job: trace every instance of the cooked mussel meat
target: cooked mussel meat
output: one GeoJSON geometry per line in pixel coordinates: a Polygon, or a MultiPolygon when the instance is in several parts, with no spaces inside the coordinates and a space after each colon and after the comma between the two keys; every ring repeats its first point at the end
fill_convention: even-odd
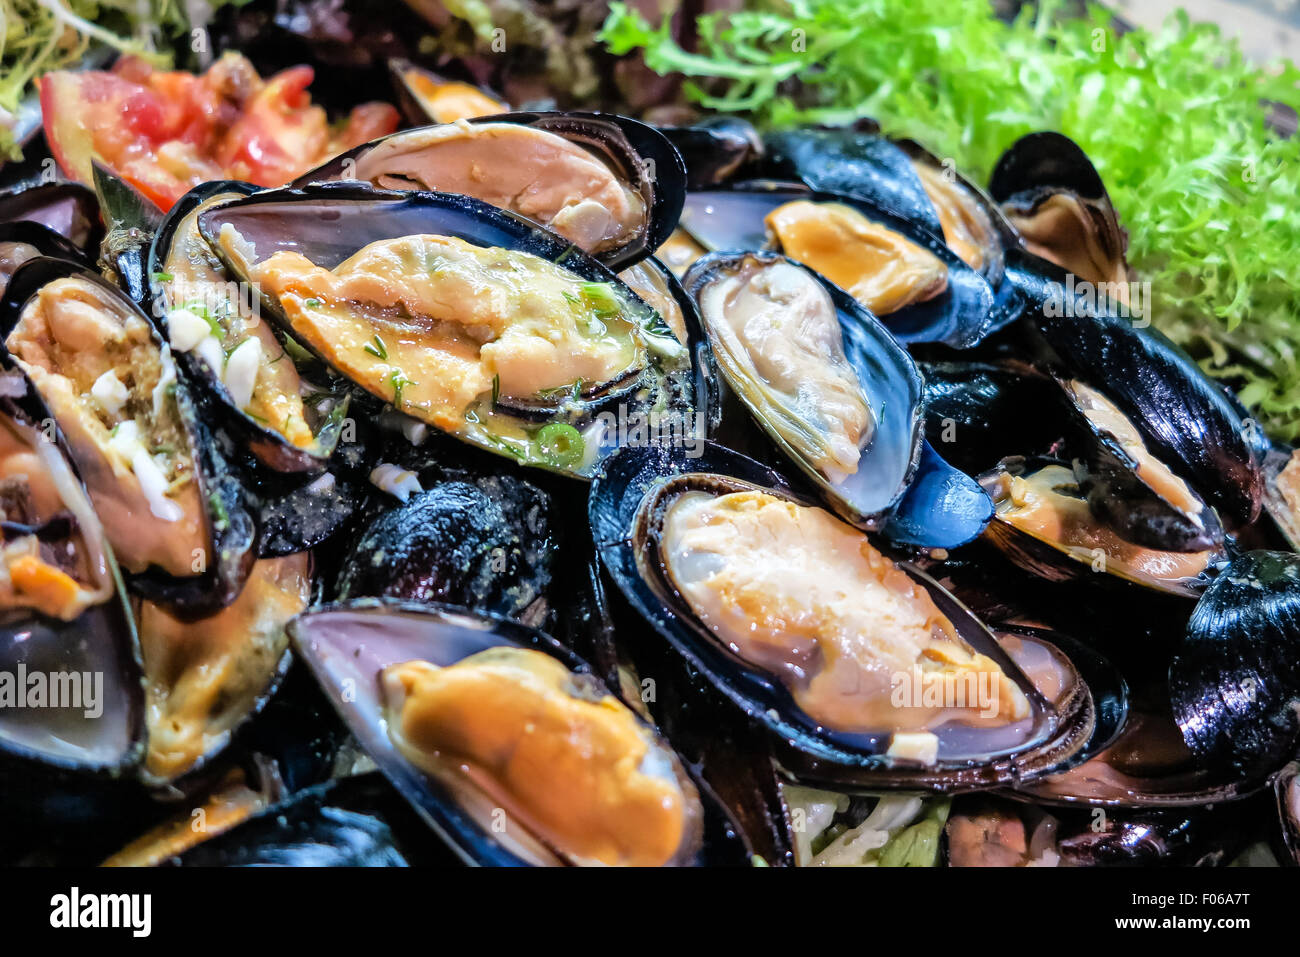
{"type": "Polygon", "coordinates": [[[143,770],[147,780],[156,783],[172,781],[192,771],[227,744],[236,728],[257,711],[270,695],[289,664],[287,622],[306,607],[311,597],[310,557],[306,553],[256,561],[237,599],[214,615],[191,622],[181,621],[151,602],[143,602],[137,617],[145,670],[148,744],[143,770]]]}
{"type": "Polygon", "coordinates": [[[515,113],[473,122],[463,121],[399,132],[344,154],[298,180],[297,185],[345,179],[362,181],[386,190],[429,190],[467,195],[524,216],[553,231],[612,268],[625,268],[657,248],[677,224],[686,174],[676,150],[654,129],[624,117],[574,113],[515,113]]]}
{"type": "Polygon", "coordinates": [[[31,383],[67,442],[119,563],[132,574],[132,587],[188,617],[221,607],[235,598],[252,561],[253,525],[241,506],[242,492],[217,464],[217,451],[204,439],[187,391],[177,379],[169,348],[158,339],[150,323],[118,290],[75,264],[40,258],[23,266],[11,281],[3,307],[4,348],[31,383]]]}
{"type": "Polygon", "coordinates": [[[409,119],[416,124],[446,124],[461,120],[468,120],[507,112],[509,108],[500,98],[471,83],[448,78],[403,59],[391,61],[389,67],[400,104],[409,119]]]}
{"type": "Polygon", "coordinates": [[[898,500],[915,467],[920,441],[920,379],[911,361],[882,326],[806,268],[775,254],[716,255],[701,260],[686,277],[686,288],[696,301],[714,359],[728,385],[781,450],[826,492],[838,510],[854,521],[873,525],[898,500]]]}

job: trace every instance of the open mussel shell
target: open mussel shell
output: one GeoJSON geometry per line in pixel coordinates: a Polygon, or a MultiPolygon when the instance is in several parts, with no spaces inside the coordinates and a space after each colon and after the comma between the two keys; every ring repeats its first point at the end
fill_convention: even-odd
{"type": "Polygon", "coordinates": [[[852,196],[896,214],[948,242],[955,252],[986,279],[995,295],[989,332],[1006,326],[1022,314],[1026,299],[1014,283],[1005,281],[1004,248],[1019,246],[1019,237],[998,206],[982,189],[958,173],[950,160],[943,160],[913,140],[889,140],[868,120],[848,127],[786,130],[768,134],[763,169],[773,177],[796,178],[813,189],[852,196]]]}
{"type": "Polygon", "coordinates": [[[928,441],[923,441],[916,469],[901,498],[890,513],[882,529],[883,535],[895,544],[933,550],[958,548],[979,537],[992,519],[994,508],[991,498],[975,479],[948,463],[928,441]]]}
{"type": "Polygon", "coordinates": [[[117,567],[91,503],[74,470],[61,436],[48,436],[41,426],[45,416],[33,416],[39,405],[30,394],[18,403],[0,398],[0,434],[7,485],[26,479],[25,489],[7,488],[3,510],[6,593],[0,601],[0,767],[39,765],[46,773],[85,772],[113,778],[132,771],[142,755],[145,727],[139,644],[117,567]],[[33,583],[31,592],[16,585],[19,580],[33,583]],[[57,583],[75,584],[70,595],[57,583]]]}
{"type": "MultiPolygon", "coordinates": [[[[81,415],[99,415],[65,388],[56,398],[32,384],[49,417],[68,440],[71,456],[107,529],[106,536],[118,555],[135,554],[139,565],[126,577],[133,592],[185,618],[201,617],[229,604],[238,594],[254,560],[255,527],[245,507],[244,489],[229,471],[182,381],[174,381],[150,401],[161,402],[174,395],[178,425],[176,436],[186,447],[169,453],[185,455],[197,493],[187,499],[198,513],[187,521],[195,536],[195,548],[180,556],[172,527],[149,530],[146,523],[156,516],[150,499],[132,470],[128,471],[138,491],[124,493],[119,484],[124,480],[97,444],[95,426],[85,427],[81,415]],[[159,546],[169,549],[166,568],[158,563],[159,546]]],[[[158,383],[176,379],[170,351],[147,319],[119,289],[76,263],[43,258],[28,262],[15,273],[0,304],[0,334],[8,341],[46,286],[66,279],[70,289],[80,287],[128,327],[137,318],[148,330],[147,361],[159,363],[158,383]]],[[[108,430],[96,420],[100,432],[108,430]]]]}
{"type": "MultiPolygon", "coordinates": [[[[234,276],[248,282],[254,266],[281,251],[303,251],[314,265],[331,270],[362,248],[376,242],[430,234],[512,254],[527,254],[556,265],[589,284],[599,284],[616,302],[618,318],[646,358],[642,367],[613,381],[576,386],[533,402],[483,394],[472,418],[464,409],[456,437],[515,461],[579,478],[588,478],[602,456],[622,442],[638,440],[638,434],[657,427],[684,440],[708,414],[697,403],[689,350],[681,344],[658,314],[596,260],[524,218],[463,195],[380,191],[353,181],[267,191],[208,210],[199,216],[200,231],[215,247],[234,276]],[[546,427],[552,424],[570,437],[563,457],[548,446],[546,427]],[[223,231],[231,231],[240,241],[218,242],[223,231]]],[[[392,381],[395,373],[418,382],[422,371],[395,367],[364,334],[345,343],[310,340],[290,321],[280,303],[262,287],[262,311],[329,365],[341,362],[327,351],[351,344],[356,350],[346,358],[355,368],[337,370],[383,402],[404,401],[392,381]]],[[[419,417],[422,409],[407,402],[402,409],[419,417]]]]}
{"type": "Polygon", "coordinates": [[[103,233],[98,204],[94,192],[82,184],[73,182],[56,182],[34,185],[25,184],[0,192],[0,224],[30,222],[38,224],[63,237],[85,256],[93,256],[103,233]]]}
{"type": "Polygon", "coordinates": [[[1300,762],[1292,762],[1275,776],[1274,785],[1279,817],[1279,832],[1281,848],[1286,853],[1286,862],[1300,867],[1300,762]]]}
{"type": "MultiPolygon", "coordinates": [[[[652,253],[666,240],[676,226],[686,188],[686,171],[681,157],[665,136],[644,123],[614,114],[570,112],[517,112],[486,117],[463,124],[446,124],[399,132],[345,152],[295,181],[294,186],[343,180],[360,180],[380,188],[465,193],[490,202],[499,197],[507,207],[516,194],[499,192],[499,185],[527,171],[528,151],[493,142],[486,133],[499,126],[523,127],[558,137],[594,156],[609,169],[615,182],[639,207],[616,237],[603,238],[598,244],[580,242],[590,218],[610,216],[614,210],[595,209],[575,219],[574,208],[597,200],[580,192],[587,184],[574,184],[577,191],[558,209],[510,209],[520,214],[540,217],[537,222],[569,237],[610,269],[623,269],[652,253]],[[476,137],[486,145],[480,150],[470,149],[450,159],[454,166],[440,171],[436,149],[449,140],[472,143],[476,137]],[[564,226],[554,218],[558,212],[571,224],[564,226]],[[460,166],[472,162],[472,170],[460,166]]],[[[523,185],[536,190],[534,179],[527,180],[523,185]]],[[[565,183],[548,184],[558,191],[565,183]]]]}
{"type": "Polygon", "coordinates": [[[171,208],[157,231],[147,257],[153,317],[164,338],[173,339],[168,320],[173,310],[185,310],[215,326],[211,337],[218,348],[204,349],[205,339],[196,343],[172,341],[173,354],[188,383],[231,434],[258,461],[278,472],[318,471],[324,468],[340,437],[342,420],[347,415],[348,397],[331,388],[324,367],[300,369],[271,328],[259,329],[261,299],[246,285],[233,280],[197,226],[200,214],[228,202],[257,193],[260,188],[243,182],[211,182],[192,189],[171,208]],[[247,392],[249,400],[246,409],[232,396],[233,385],[224,380],[231,373],[221,368],[248,339],[256,342],[255,386],[247,392]],[[230,341],[232,320],[251,332],[238,341],[230,341]],[[257,385],[263,390],[279,390],[279,394],[255,403],[257,385]],[[322,381],[304,389],[303,373],[322,381]]]}
{"type": "Polygon", "coordinates": [[[588,514],[600,559],[629,605],[672,650],[765,733],[776,761],[785,774],[803,783],[834,788],[914,789],[944,792],[974,790],[1038,776],[1074,755],[1091,736],[1095,718],[1089,692],[1065,656],[1052,656],[1065,692],[1056,707],[1050,704],[980,622],[932,579],[908,565],[897,566],[913,583],[923,589],[972,650],[993,660],[1028,702],[1027,717],[990,729],[946,723],[931,730],[938,742],[934,761],[909,756],[900,748],[906,736],[888,730],[848,732],[822,726],[797,705],[790,691],[775,673],[743,659],[728,647],[697,617],[673,583],[661,547],[665,513],[682,494],[757,491],[801,506],[809,503],[795,495],[781,477],[760,464],[710,443],[697,458],[676,449],[624,449],[608,460],[603,473],[592,485],[588,514]]]}
{"type": "MultiPolygon", "coordinates": [[[[921,379],[911,358],[880,323],[843,291],[786,257],[773,253],[716,253],[697,261],[685,277],[684,288],[696,303],[711,349],[711,356],[727,386],[786,457],[813,482],[838,514],[859,527],[877,528],[903,494],[915,470],[921,446],[921,379]],[[812,316],[791,325],[801,343],[811,336],[809,323],[819,320],[834,325],[848,369],[853,373],[872,420],[871,436],[861,451],[855,472],[831,477],[826,468],[810,458],[808,440],[792,438],[792,433],[823,431],[814,418],[826,395],[818,395],[814,369],[806,369],[794,401],[810,391],[814,409],[770,407],[772,387],[763,382],[751,348],[740,342],[734,330],[744,330],[750,320],[744,316],[728,316],[727,312],[741,307],[727,291],[728,285],[752,280],[790,268],[815,281],[828,299],[834,316],[812,316]]],[[[823,360],[828,367],[840,357],[828,354],[823,360]]],[[[758,341],[753,348],[773,348],[758,341]]]]}
{"type": "Polygon", "coordinates": [[[1207,767],[1227,769],[1243,777],[1272,772],[1294,756],[1300,740],[1300,555],[1255,550],[1236,557],[1209,586],[1191,614],[1185,638],[1169,666],[1169,685],[1174,716],[1188,746],[1207,767]]]}
{"type": "Polygon", "coordinates": [[[846,194],[812,190],[801,184],[754,179],[722,188],[687,193],[679,226],[706,250],[718,252],[756,251],[773,248],[765,220],[769,214],[793,201],[843,206],[934,257],[946,268],[946,286],[929,298],[907,304],[879,318],[895,338],[904,343],[939,342],[959,349],[973,346],[989,333],[994,296],[987,282],[950,250],[941,237],[884,208],[846,194]]]}
{"type": "Polygon", "coordinates": [[[1031,256],[1016,258],[1012,273],[1024,268],[1034,269],[1038,259],[1049,261],[1090,283],[1128,283],[1130,273],[1124,256],[1128,241],[1100,176],[1083,150],[1069,138],[1053,131],[1031,133],[1016,141],[1000,158],[990,180],[989,193],[1018,232],[1022,246],[1031,256]]]}
{"type": "Polygon", "coordinates": [[[993,500],[995,511],[984,536],[1018,566],[1049,581],[1127,581],[1155,591],[1190,598],[1198,597],[1227,556],[1221,539],[1199,552],[1164,551],[1134,544],[1095,516],[1072,465],[1054,458],[1014,456],[1004,459],[978,479],[993,500]]]}
{"type": "Polygon", "coordinates": [[[152,603],[142,601],[137,616],[144,668],[149,738],[140,778],[148,785],[185,788],[185,779],[195,780],[214,757],[223,751],[244,724],[263,709],[282,681],[293,659],[286,630],[287,621],[306,608],[312,597],[311,555],[301,554],[257,560],[236,600],[213,615],[193,621],[182,621],[152,603]]]}
{"type": "Polygon", "coordinates": [[[510,107],[494,92],[466,81],[449,78],[399,57],[389,62],[389,69],[399,108],[410,122],[417,125],[450,123],[460,119],[472,119],[485,116],[508,113],[510,107]]]}
{"type": "Polygon", "coordinates": [[[1258,426],[1186,353],[1141,317],[1129,316],[1122,303],[1109,303],[1078,289],[1062,270],[1045,263],[1040,276],[1039,307],[1026,316],[1040,339],[1051,351],[1051,363],[1104,393],[1141,432],[1152,452],[1189,483],[1230,524],[1249,524],[1259,515],[1264,484],[1259,456],[1258,426]]]}
{"type": "MultiPolygon", "coordinates": [[[[584,663],[544,633],[502,619],[448,606],[363,600],[318,608],[299,616],[289,627],[296,648],[367,753],[419,814],[468,864],[506,866],[562,864],[571,862],[559,851],[516,822],[518,816],[506,809],[510,819],[501,827],[491,799],[449,768],[446,774],[431,775],[408,761],[390,738],[379,674],[389,665],[419,660],[446,668],[487,649],[529,649],[543,653],[563,665],[592,696],[609,694],[584,663]]],[[[698,817],[689,823],[673,864],[748,863],[748,852],[723,813],[702,793],[698,817]]],[[[680,785],[689,805],[697,790],[685,768],[648,724],[643,729],[663,755],[655,762],[680,785]]]]}

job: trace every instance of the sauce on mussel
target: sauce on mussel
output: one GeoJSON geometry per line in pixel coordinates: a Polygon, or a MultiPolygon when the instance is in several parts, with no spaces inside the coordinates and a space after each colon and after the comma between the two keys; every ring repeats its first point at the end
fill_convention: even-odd
{"type": "Polygon", "coordinates": [[[168,304],[167,330],[171,348],[178,353],[193,353],[204,361],[210,375],[220,383],[238,409],[298,448],[309,448],[316,439],[307,420],[299,374],[272,329],[259,317],[256,300],[241,294],[237,284],[228,280],[219,260],[198,230],[197,217],[209,207],[241,195],[236,193],[221,193],[198,205],[177,226],[163,264],[165,275],[157,277],[168,304]]]}
{"type": "Polygon", "coordinates": [[[1135,581],[1174,588],[1201,575],[1216,557],[1216,551],[1170,552],[1146,548],[1127,541],[1095,518],[1077,485],[1073,472],[1064,466],[1048,465],[1028,475],[1018,476],[1003,472],[983,484],[995,502],[997,519],[1038,540],[1045,542],[1081,562],[1135,581]]]}
{"type": "Polygon", "coordinates": [[[764,220],[768,231],[783,253],[826,277],[845,290],[876,316],[891,314],[907,306],[932,299],[947,290],[947,266],[941,259],[906,237],[872,221],[852,207],[842,204],[797,200],[773,209],[764,220]]]}
{"type": "Polygon", "coordinates": [[[728,380],[740,385],[756,413],[813,467],[835,484],[857,471],[861,452],[874,433],[875,418],[855,371],[845,356],[838,313],[825,288],[808,272],[781,260],[771,264],[747,257],[734,269],[706,287],[700,297],[700,308],[717,361],[728,371],[728,380]]]}
{"type": "Polygon", "coordinates": [[[649,212],[643,199],[604,159],[568,139],[538,128],[512,123],[470,123],[462,121],[391,136],[357,156],[352,177],[388,189],[423,189],[467,195],[521,214],[552,230],[593,255],[624,246],[644,228],[649,212]]]}
{"type": "Polygon", "coordinates": [[[826,728],[850,732],[927,732],[949,721],[996,727],[1027,717],[1030,708],[1025,695],[994,661],[972,650],[925,589],[870,544],[865,535],[824,511],[753,490],[717,495],[704,492],[685,492],[669,506],[663,518],[661,552],[667,575],[700,622],[741,658],[778,675],[802,710],[826,728]],[[894,692],[906,681],[936,692],[898,697],[894,692]]]}
{"type": "Polygon", "coordinates": [[[194,576],[196,558],[211,557],[204,510],[194,472],[193,454],[172,387],[176,376],[170,355],[157,347],[146,319],[118,305],[91,281],[67,276],[46,284],[25,308],[6,341],[7,348],[31,380],[64,433],[118,561],[133,573],[155,565],[176,576],[194,576]]]}
{"type": "Polygon", "coordinates": [[[171,779],[183,773],[225,741],[268,689],[289,642],[284,625],[307,606],[310,598],[309,558],[306,553],[256,561],[238,598],[216,614],[198,621],[182,622],[150,602],[143,602],[139,615],[139,629],[145,670],[146,721],[149,732],[145,769],[156,778],[171,779]]]}
{"type": "Polygon", "coordinates": [[[983,270],[1000,249],[1000,243],[988,214],[958,179],[929,163],[914,159],[912,164],[921,181],[922,186],[937,212],[946,244],[968,265],[978,271],[983,270]]]}
{"type": "Polygon", "coordinates": [[[0,518],[4,542],[0,547],[0,612],[29,610],[66,621],[75,620],[86,608],[107,601],[113,590],[107,556],[99,543],[100,525],[57,446],[33,426],[0,412],[0,518]]]}
{"type": "Polygon", "coordinates": [[[625,706],[608,694],[581,684],[561,662],[539,651],[503,645],[482,651],[444,668],[419,659],[391,665],[381,673],[391,739],[406,759],[434,776],[459,773],[543,843],[569,862],[655,867],[680,862],[692,855],[701,814],[698,796],[675,758],[625,706]]]}

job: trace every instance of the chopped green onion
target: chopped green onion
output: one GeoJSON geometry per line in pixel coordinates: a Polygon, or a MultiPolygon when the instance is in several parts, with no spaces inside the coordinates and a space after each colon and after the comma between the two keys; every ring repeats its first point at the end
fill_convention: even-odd
{"type": "Polygon", "coordinates": [[[385,344],[379,335],[376,333],[373,337],[372,343],[368,343],[363,347],[365,351],[383,360],[388,360],[388,352],[385,344]]]}
{"type": "Polygon", "coordinates": [[[535,444],[542,461],[557,468],[570,468],[582,460],[585,449],[585,444],[581,433],[573,426],[566,423],[549,423],[541,428],[536,435],[535,444]]]}

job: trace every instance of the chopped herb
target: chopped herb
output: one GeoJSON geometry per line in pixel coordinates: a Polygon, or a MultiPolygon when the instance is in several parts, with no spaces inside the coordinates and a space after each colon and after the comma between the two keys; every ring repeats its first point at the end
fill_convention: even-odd
{"type": "Polygon", "coordinates": [[[150,275],[154,282],[169,282],[174,280],[174,275],[167,272],[155,272],[150,275]]]}
{"type": "Polygon", "coordinates": [[[535,445],[542,461],[557,468],[570,468],[582,460],[584,453],[584,441],[580,432],[573,425],[552,422],[542,427],[535,436],[535,445]]]}
{"type": "Polygon", "coordinates": [[[402,401],[403,390],[408,386],[416,384],[408,378],[402,370],[394,370],[388,377],[388,381],[392,386],[394,390],[394,397],[392,401],[393,406],[400,408],[402,401]]]}
{"type": "Polygon", "coordinates": [[[313,357],[311,353],[292,338],[286,337],[283,341],[283,348],[288,353],[295,363],[312,361],[313,357]]]}
{"type": "Polygon", "coordinates": [[[605,316],[618,315],[621,311],[621,303],[613,287],[608,283],[594,282],[585,282],[580,288],[582,299],[598,316],[605,316]]]}
{"type": "Polygon", "coordinates": [[[216,524],[218,529],[225,529],[229,524],[229,516],[224,503],[220,496],[216,493],[212,493],[209,497],[209,502],[210,510],[216,515],[216,524]]]}
{"type": "Polygon", "coordinates": [[[492,387],[492,401],[494,406],[499,403],[500,391],[500,378],[499,373],[493,376],[492,387]]]}
{"type": "Polygon", "coordinates": [[[312,297],[314,298],[308,298],[304,300],[304,304],[307,308],[316,309],[321,307],[322,303],[320,299],[312,297]]]}
{"type": "Polygon", "coordinates": [[[388,352],[385,344],[379,335],[375,334],[373,337],[372,343],[368,343],[363,347],[365,351],[377,357],[382,360],[388,360],[388,352]]]}

